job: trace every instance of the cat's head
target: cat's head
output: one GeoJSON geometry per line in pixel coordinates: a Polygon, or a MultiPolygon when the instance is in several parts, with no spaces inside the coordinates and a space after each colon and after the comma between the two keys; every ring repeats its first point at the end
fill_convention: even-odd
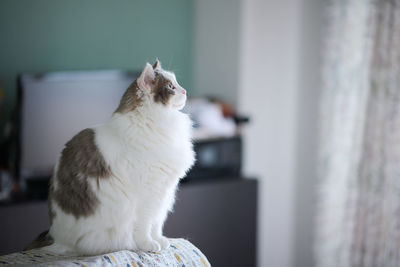
{"type": "Polygon", "coordinates": [[[178,110],[182,109],[185,105],[187,97],[186,94],[186,90],[180,86],[176,80],[174,73],[165,70],[161,68],[161,64],[158,60],[152,65],[147,63],[143,71],[137,80],[138,91],[137,93],[142,95],[144,101],[151,101],[157,104],[163,105],[170,108],[178,110]]]}
{"type": "Polygon", "coordinates": [[[161,106],[177,110],[182,109],[185,105],[187,96],[186,95],[186,90],[179,85],[174,74],[161,68],[161,63],[157,60],[152,67],[148,62],[138,79],[137,78],[125,92],[115,113],[126,113],[134,110],[140,106],[144,106],[161,105],[161,106]]]}

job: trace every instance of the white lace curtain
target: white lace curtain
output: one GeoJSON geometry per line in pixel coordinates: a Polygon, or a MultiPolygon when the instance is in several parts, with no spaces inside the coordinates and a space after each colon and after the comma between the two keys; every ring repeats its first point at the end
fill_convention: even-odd
{"type": "Polygon", "coordinates": [[[320,179],[316,242],[315,250],[317,266],[345,267],[350,266],[400,266],[400,1],[378,0],[332,0],[328,8],[328,28],[325,47],[323,87],[321,111],[321,123],[319,175],[320,179]]]}

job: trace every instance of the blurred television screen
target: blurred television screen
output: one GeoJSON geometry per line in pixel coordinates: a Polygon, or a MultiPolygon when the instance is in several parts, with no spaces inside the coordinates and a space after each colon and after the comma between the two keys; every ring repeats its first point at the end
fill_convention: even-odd
{"type": "Polygon", "coordinates": [[[107,71],[85,71],[57,72],[40,75],[25,74],[20,76],[19,104],[20,118],[20,176],[22,180],[34,178],[48,178],[51,174],[59,154],[65,143],[81,130],[106,121],[116,109],[123,93],[134,80],[139,73],[105,70],[107,71]]]}

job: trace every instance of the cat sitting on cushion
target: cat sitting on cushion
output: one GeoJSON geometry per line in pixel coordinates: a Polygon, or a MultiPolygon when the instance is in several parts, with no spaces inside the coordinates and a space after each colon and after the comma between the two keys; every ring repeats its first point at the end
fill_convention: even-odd
{"type": "Polygon", "coordinates": [[[180,111],[186,103],[186,91],[177,82],[174,74],[161,68],[159,61],[152,66],[147,64],[139,78],[133,82],[124,94],[117,109],[105,124],[83,130],[67,142],[61,154],[52,177],[49,195],[49,209],[51,224],[49,232],[41,237],[47,245],[53,241],[52,245],[42,248],[49,251],[65,254],[73,253],[91,255],[126,249],[130,250],[159,251],[169,246],[169,241],[161,232],[168,213],[173,207],[176,189],[179,181],[193,164],[195,159],[191,141],[191,133],[192,123],[188,116],[180,111]]]}

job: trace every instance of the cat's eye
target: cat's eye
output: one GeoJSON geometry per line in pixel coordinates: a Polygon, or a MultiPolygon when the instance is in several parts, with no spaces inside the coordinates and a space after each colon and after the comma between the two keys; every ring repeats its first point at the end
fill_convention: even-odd
{"type": "Polygon", "coordinates": [[[177,88],[171,84],[173,83],[169,83],[168,86],[169,89],[171,89],[175,90],[177,88]]]}

